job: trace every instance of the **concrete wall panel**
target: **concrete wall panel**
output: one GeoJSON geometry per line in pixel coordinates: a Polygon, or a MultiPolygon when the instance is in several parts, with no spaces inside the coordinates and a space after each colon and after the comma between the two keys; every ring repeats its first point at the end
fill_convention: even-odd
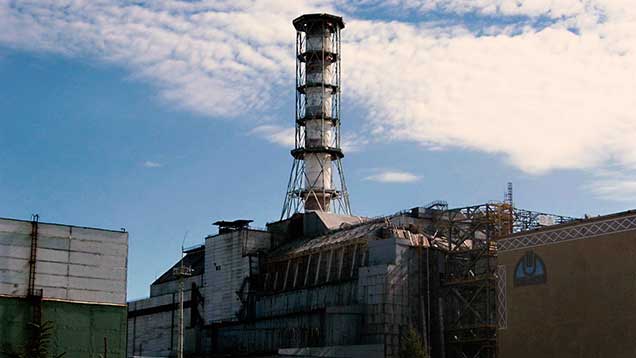
{"type": "MultiPolygon", "coordinates": [[[[45,298],[117,304],[125,304],[126,288],[127,244],[128,233],[44,223],[39,223],[36,259],[35,276],[36,289],[42,289],[45,298]]],[[[0,294],[23,296],[27,293],[32,226],[30,222],[6,219],[0,219],[0,290],[0,294]]]]}
{"type": "MultiPolygon", "coordinates": [[[[173,293],[135,301],[129,303],[128,336],[128,355],[162,357],[175,356],[177,347],[178,325],[178,295],[173,293]],[[142,310],[148,310],[145,314],[142,310]],[[155,310],[149,314],[149,310],[155,310]]],[[[184,310],[185,341],[184,348],[185,353],[195,352],[196,347],[196,338],[195,329],[191,327],[191,310],[187,306],[184,310]]],[[[191,298],[191,291],[187,290],[183,293],[185,301],[189,302],[191,298]]]]}
{"type": "Polygon", "coordinates": [[[206,302],[205,301],[206,322],[230,320],[235,320],[237,313],[241,307],[241,303],[236,293],[240,288],[249,273],[249,259],[246,255],[269,247],[270,243],[269,234],[259,231],[244,230],[206,238],[205,269],[204,279],[206,302]]]}

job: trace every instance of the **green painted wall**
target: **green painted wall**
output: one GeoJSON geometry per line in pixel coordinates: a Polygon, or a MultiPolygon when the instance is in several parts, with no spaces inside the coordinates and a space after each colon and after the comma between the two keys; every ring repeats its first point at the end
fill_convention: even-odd
{"type": "Polygon", "coordinates": [[[27,337],[27,327],[25,327],[25,322],[29,322],[31,319],[31,311],[28,305],[23,300],[12,298],[6,298],[0,297],[0,357],[5,357],[4,352],[8,350],[11,351],[16,348],[16,344],[23,344],[23,343],[27,337]]]}
{"type": "MultiPolygon", "coordinates": [[[[42,321],[52,321],[54,325],[53,338],[49,348],[51,352],[59,354],[65,352],[64,358],[98,358],[104,353],[104,337],[107,337],[108,345],[108,358],[124,358],[126,353],[126,329],[127,311],[126,307],[51,301],[42,301],[42,321]]],[[[0,297],[0,357],[4,357],[2,351],[18,349],[26,343],[29,333],[27,324],[31,321],[31,308],[29,303],[26,299],[0,297]]]]}

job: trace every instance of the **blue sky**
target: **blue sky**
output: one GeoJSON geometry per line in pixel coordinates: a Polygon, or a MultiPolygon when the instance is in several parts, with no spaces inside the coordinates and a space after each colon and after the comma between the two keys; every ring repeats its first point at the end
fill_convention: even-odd
{"type": "Polygon", "coordinates": [[[24,219],[37,212],[44,221],[118,229],[124,226],[130,233],[129,270],[129,300],[147,295],[149,283],[179,258],[179,246],[187,231],[186,245],[203,243],[203,237],[216,231],[210,224],[217,219],[253,218],[259,227],[279,217],[291,162],[288,134],[293,124],[293,30],[290,19],[305,11],[327,10],[343,15],[348,26],[343,32],[343,132],[349,147],[344,164],[354,214],[375,216],[442,199],[457,207],[502,199],[507,180],[513,182],[518,207],[575,216],[608,213],[632,208],[636,194],[633,134],[636,130],[632,101],[636,92],[636,44],[629,30],[636,21],[635,13],[620,1],[568,2],[570,6],[557,7],[549,1],[514,7],[489,7],[498,1],[403,1],[384,4],[368,0],[339,4],[307,2],[293,5],[213,2],[158,2],[148,5],[120,2],[15,4],[0,1],[0,198],[0,216],[24,219]],[[271,19],[254,26],[250,18],[271,19]]]}

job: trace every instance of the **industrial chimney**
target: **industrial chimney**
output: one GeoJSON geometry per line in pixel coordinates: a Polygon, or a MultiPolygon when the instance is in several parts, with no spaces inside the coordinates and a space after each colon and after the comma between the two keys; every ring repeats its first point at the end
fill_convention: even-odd
{"type": "Polygon", "coordinates": [[[281,219],[287,218],[299,211],[329,211],[342,214],[351,215],[351,211],[341,161],[344,155],[340,147],[340,66],[341,55],[340,31],[345,27],[341,17],[327,14],[307,14],[294,19],[293,24],[296,30],[296,101],[295,146],[291,153],[294,159],[281,219]],[[337,170],[337,181],[333,179],[333,168],[337,170]]]}

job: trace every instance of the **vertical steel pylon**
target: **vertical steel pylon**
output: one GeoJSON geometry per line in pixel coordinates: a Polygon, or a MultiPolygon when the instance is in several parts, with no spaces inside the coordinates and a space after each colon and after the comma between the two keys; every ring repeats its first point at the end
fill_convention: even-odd
{"type": "Polygon", "coordinates": [[[310,210],[329,211],[342,214],[351,215],[350,203],[341,161],[344,156],[341,148],[340,129],[340,57],[341,51],[340,32],[344,25],[342,18],[327,14],[311,14],[301,16],[292,22],[297,31],[296,40],[296,98],[295,145],[291,153],[294,159],[282,212],[281,219],[287,218],[297,212],[310,210]],[[337,172],[335,181],[333,173],[334,167],[337,172]]]}

